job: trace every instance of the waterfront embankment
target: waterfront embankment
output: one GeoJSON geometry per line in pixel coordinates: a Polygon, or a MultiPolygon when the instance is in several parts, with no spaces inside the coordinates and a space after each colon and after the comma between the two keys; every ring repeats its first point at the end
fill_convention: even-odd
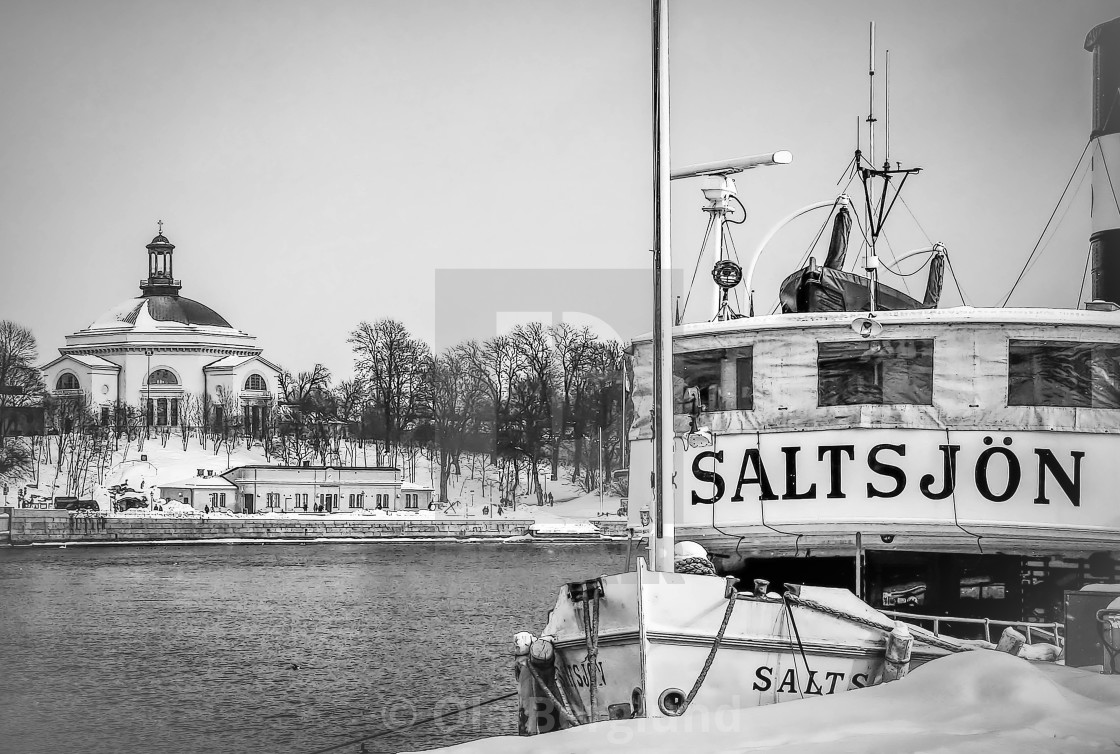
{"type": "Polygon", "coordinates": [[[65,510],[4,508],[8,515],[9,541],[11,545],[116,543],[197,542],[240,540],[259,541],[301,541],[365,539],[384,540],[489,539],[498,540],[527,534],[534,522],[530,519],[482,519],[470,517],[426,518],[372,518],[368,520],[322,516],[290,516],[138,517],[72,514],[65,510]]]}

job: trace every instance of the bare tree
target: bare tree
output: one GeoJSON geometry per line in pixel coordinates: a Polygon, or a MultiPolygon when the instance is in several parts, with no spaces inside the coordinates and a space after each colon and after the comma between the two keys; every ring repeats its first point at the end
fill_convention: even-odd
{"type": "Polygon", "coordinates": [[[489,446],[492,464],[497,464],[500,446],[499,438],[508,415],[513,386],[524,370],[524,361],[508,336],[500,335],[479,344],[473,341],[466,344],[467,354],[473,371],[481,377],[488,399],[489,415],[485,423],[490,424],[491,438],[489,446]]]}
{"type": "Polygon", "coordinates": [[[331,378],[330,371],[317,363],[313,369],[293,375],[289,372],[284,372],[279,375],[278,436],[281,456],[288,465],[299,465],[317,455],[324,461],[332,449],[332,435],[337,413],[336,398],[330,387],[331,378]]]}
{"type": "Polygon", "coordinates": [[[224,444],[227,454],[227,465],[230,461],[231,455],[240,434],[242,421],[241,404],[235,391],[220,385],[216,387],[212,407],[213,415],[210,422],[210,432],[214,444],[213,451],[216,456],[224,444]]]}
{"type": "MultiPolygon", "coordinates": [[[[561,323],[552,328],[552,337],[555,344],[559,375],[558,384],[559,397],[554,418],[554,433],[557,439],[552,448],[551,471],[551,481],[557,481],[562,440],[576,434],[569,431],[569,426],[572,422],[572,405],[576,392],[583,384],[592,365],[593,347],[598,338],[586,327],[576,329],[565,323],[561,323]]],[[[581,438],[575,438],[576,444],[580,442],[581,438]]],[[[575,453],[578,457],[578,448],[575,453]]]]}
{"type": "MultiPolygon", "coordinates": [[[[8,320],[0,320],[0,389],[0,415],[5,408],[38,404],[45,391],[40,372],[36,365],[38,358],[36,339],[29,329],[8,320]]],[[[0,443],[6,437],[6,427],[4,422],[0,422],[0,443]]]]}
{"type": "Polygon", "coordinates": [[[439,456],[439,492],[441,500],[448,500],[448,482],[453,470],[461,476],[460,458],[470,425],[477,415],[478,406],[484,397],[485,389],[482,377],[473,370],[468,347],[458,346],[449,349],[439,356],[429,359],[426,380],[428,387],[423,413],[426,420],[432,426],[435,449],[439,456]]]}
{"type": "Polygon", "coordinates": [[[363,322],[351,334],[349,341],[355,354],[358,373],[369,388],[368,394],[373,407],[379,416],[379,427],[391,457],[405,439],[415,420],[423,388],[422,380],[430,350],[427,344],[413,337],[402,323],[391,319],[380,319],[371,324],[363,322]]]}
{"type": "Polygon", "coordinates": [[[553,398],[555,394],[556,356],[549,333],[539,322],[516,326],[509,337],[525,366],[523,379],[515,384],[514,396],[515,416],[511,416],[511,446],[516,447],[525,457],[528,463],[528,493],[536,492],[539,503],[543,501],[543,491],[539,482],[538,471],[539,462],[551,444],[558,446],[560,439],[553,426],[553,398]]]}

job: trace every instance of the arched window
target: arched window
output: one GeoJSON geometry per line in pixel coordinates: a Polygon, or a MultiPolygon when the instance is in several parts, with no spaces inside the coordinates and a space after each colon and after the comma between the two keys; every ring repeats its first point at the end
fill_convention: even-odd
{"type": "Polygon", "coordinates": [[[266,391],[266,385],[263,377],[258,374],[254,374],[249,376],[245,383],[245,390],[258,391],[266,391]]]}
{"type": "Polygon", "coordinates": [[[67,372],[59,375],[56,385],[56,390],[80,390],[80,385],[78,380],[74,374],[67,372]]]}
{"type": "Polygon", "coordinates": [[[164,369],[157,369],[151,372],[148,381],[148,385],[177,385],[178,381],[176,377],[170,370],[164,369]]]}

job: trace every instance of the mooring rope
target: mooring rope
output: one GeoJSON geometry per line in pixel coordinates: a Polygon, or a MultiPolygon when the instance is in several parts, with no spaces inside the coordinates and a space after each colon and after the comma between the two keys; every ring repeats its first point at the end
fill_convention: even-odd
{"type": "MultiPolygon", "coordinates": [[[[553,704],[572,724],[577,726],[581,724],[576,716],[566,703],[566,698],[562,701],[556,697],[537,669],[533,665],[531,659],[525,664],[537,685],[542,689],[547,697],[553,704]]],[[[557,682],[556,686],[561,696],[564,696],[561,683],[557,682]]]]}
{"type": "MultiPolygon", "coordinates": [[[[876,621],[839,610],[815,601],[802,598],[791,593],[787,593],[784,598],[794,604],[842,619],[882,631],[889,634],[894,628],[893,623],[876,621]]],[[[945,640],[917,626],[912,626],[908,624],[908,628],[912,629],[922,643],[949,651],[956,652],[970,651],[976,647],[963,645],[945,640]]]]}
{"type": "Polygon", "coordinates": [[[701,671],[688,694],[677,715],[683,715],[690,705],[702,686],[704,682],[720,646],[737,600],[737,591],[731,587],[728,602],[721,625],[715,637],[711,648],[701,671]]]}

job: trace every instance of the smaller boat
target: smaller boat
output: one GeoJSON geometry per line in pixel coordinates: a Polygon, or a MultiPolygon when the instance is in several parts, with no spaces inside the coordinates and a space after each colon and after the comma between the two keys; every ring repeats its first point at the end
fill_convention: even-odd
{"type": "MultiPolygon", "coordinates": [[[[790,585],[779,595],[761,580],[748,592],[738,592],[734,578],[650,571],[641,558],[635,571],[564,585],[541,636],[518,634],[516,669],[520,704],[519,733],[531,735],[604,720],[706,713],[839,693],[902,677],[910,667],[945,654],[976,649],[976,645],[937,636],[921,628],[899,623],[864,603],[846,589],[790,585]]],[[[1013,629],[1006,636],[1007,647],[1022,646],[1013,629]]],[[[701,555],[686,556],[677,564],[703,560],[701,555]]],[[[686,554],[689,542],[677,545],[686,554]]]]}

